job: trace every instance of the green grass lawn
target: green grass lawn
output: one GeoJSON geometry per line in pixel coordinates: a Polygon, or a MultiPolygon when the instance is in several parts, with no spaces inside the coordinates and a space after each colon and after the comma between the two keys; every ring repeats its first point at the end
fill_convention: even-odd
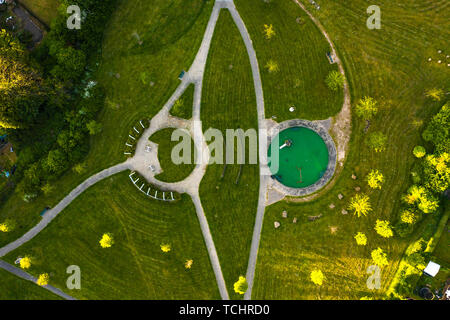
{"type": "Polygon", "coordinates": [[[170,114],[177,117],[187,119],[191,119],[192,117],[193,103],[195,87],[194,84],[190,84],[186,90],[183,94],[180,99],[177,100],[174,105],[170,111],[170,114]]]}
{"type": "MultiPolygon", "coordinates": [[[[365,143],[364,122],[354,115],[350,151],[346,164],[333,189],[313,202],[301,204],[290,204],[282,202],[269,207],[266,211],[252,299],[358,299],[363,296],[381,297],[386,289],[409,242],[420,234],[422,227],[408,239],[393,238],[387,241],[377,235],[373,229],[376,219],[390,220],[394,224],[400,212],[400,196],[411,183],[410,170],[415,160],[412,154],[413,146],[423,143],[420,136],[425,124],[439,109],[442,104],[432,103],[424,97],[425,90],[433,87],[448,88],[450,83],[449,70],[446,66],[427,62],[428,57],[437,55],[437,49],[450,54],[448,43],[449,12],[444,10],[442,3],[405,1],[400,4],[387,1],[378,2],[383,11],[382,30],[369,30],[365,26],[367,2],[360,0],[349,3],[333,2],[321,3],[321,11],[311,10],[320,20],[335,43],[345,65],[351,88],[353,103],[365,95],[373,97],[379,102],[380,111],[371,122],[368,132],[383,131],[388,137],[387,150],[379,154],[369,150],[365,143]],[[382,291],[369,292],[365,284],[367,278],[366,267],[371,264],[370,251],[380,246],[387,253],[390,264],[382,269],[382,291]],[[367,217],[359,219],[351,214],[342,216],[341,209],[347,206],[356,186],[360,186],[363,192],[369,193],[373,210],[367,217]],[[385,181],[382,190],[370,192],[364,179],[371,169],[378,169],[385,175],[385,181]],[[316,268],[321,269],[327,278],[321,288],[316,287],[309,279],[310,272],[316,268]],[[359,230],[368,236],[368,246],[357,247],[353,236],[359,230]],[[325,216],[314,222],[308,222],[306,216],[314,216],[321,213],[325,216]],[[289,220],[284,220],[281,216],[282,210],[288,210],[289,220]],[[273,221],[281,221],[281,229],[274,230],[273,221]],[[291,221],[296,215],[300,221],[295,225],[291,221]],[[337,200],[338,193],[344,194],[344,200],[337,200]],[[338,227],[336,233],[332,235],[330,227],[338,227]],[[337,207],[332,210],[328,207],[333,202],[337,207]],[[357,180],[351,180],[352,172],[356,174],[357,180]]],[[[312,8],[307,1],[303,1],[308,8],[312,8]]]]}
{"type": "MultiPolygon", "coordinates": [[[[173,182],[182,181],[191,174],[195,167],[195,158],[194,154],[195,150],[194,142],[187,131],[185,131],[182,140],[178,141],[171,141],[172,134],[175,129],[169,128],[158,131],[150,137],[151,141],[158,144],[158,159],[163,171],[163,172],[155,176],[158,180],[166,182],[173,182]],[[172,151],[176,145],[185,139],[189,139],[191,142],[191,151],[190,164],[175,164],[172,158],[172,151]]],[[[184,156],[182,153],[180,157],[184,156]]],[[[177,152],[176,156],[178,156],[177,152]]]]}
{"type": "Polygon", "coordinates": [[[330,90],[325,83],[325,79],[329,72],[337,69],[337,64],[330,65],[325,54],[330,51],[330,46],[319,30],[303,11],[290,0],[255,1],[243,0],[235,0],[236,5],[248,29],[254,45],[259,63],[264,92],[266,118],[276,116],[276,121],[280,122],[288,119],[297,118],[312,120],[325,119],[338,113],[342,107],[343,99],[342,89],[336,92],[330,90]],[[278,64],[278,72],[268,72],[266,65],[271,59],[278,64]],[[272,25],[275,32],[271,39],[267,39],[264,30],[264,25],[272,25]],[[292,113],[288,111],[291,106],[295,106],[296,111],[292,113]],[[301,18],[301,23],[297,23],[297,18],[301,18]]]}
{"type": "Polygon", "coordinates": [[[58,8],[61,4],[60,0],[38,0],[40,1],[32,0],[20,0],[19,3],[21,3],[29,10],[38,18],[44,23],[49,27],[51,22],[57,16],[58,12],[58,8]]]}
{"type": "Polygon", "coordinates": [[[32,283],[29,281],[21,279],[10,273],[0,268],[0,282],[1,286],[0,295],[0,300],[60,300],[60,298],[47,290],[40,287],[36,284],[32,283]]]}
{"type": "Polygon", "coordinates": [[[71,171],[53,183],[54,189],[47,195],[42,195],[32,203],[25,203],[16,193],[9,197],[0,207],[0,222],[9,217],[16,221],[17,227],[13,232],[0,234],[0,247],[14,240],[27,231],[40,220],[39,213],[47,206],[53,207],[73,189],[91,175],[124,160],[123,152],[130,128],[141,119],[150,118],[159,111],[179,84],[178,76],[180,71],[189,67],[193,60],[200,44],[212,9],[213,1],[194,1],[188,4],[180,0],[167,1],[161,0],[153,1],[137,0],[132,2],[121,1],[106,30],[102,52],[101,68],[96,80],[107,90],[107,103],[97,119],[103,126],[102,132],[92,138],[90,151],[84,162],[87,170],[80,175],[71,171]],[[164,43],[157,52],[140,49],[135,33],[141,37],[142,45],[146,44],[146,39],[161,38],[164,43]],[[172,15],[183,17],[175,21],[168,21],[163,17],[172,15]]]}
{"type": "Polygon", "coordinates": [[[5,261],[12,262],[17,256],[31,255],[33,264],[29,271],[33,276],[45,272],[50,273],[50,283],[78,299],[213,299],[220,298],[194,207],[189,197],[185,196],[175,204],[160,202],[150,199],[136,189],[128,178],[128,172],[124,172],[103,181],[86,191],[69,206],[44,230],[32,240],[6,256],[5,261]],[[71,265],[78,265],[81,270],[81,290],[67,290],[65,284],[67,279],[66,268],[71,265]],[[99,241],[104,233],[113,233],[115,243],[111,248],[101,249],[99,241]],[[170,243],[172,250],[166,254],[161,251],[160,244],[170,243]],[[185,269],[185,261],[193,259],[193,264],[190,270],[185,269]]]}
{"type": "MultiPolygon", "coordinates": [[[[220,179],[224,169],[223,163],[208,166],[200,187],[200,196],[209,224],[218,254],[230,298],[240,298],[238,294],[234,293],[233,283],[237,281],[241,274],[245,277],[257,204],[259,184],[258,165],[243,165],[242,173],[238,184],[235,183],[239,174],[240,165],[227,165],[224,178],[220,179]]],[[[201,120],[205,131],[211,127],[221,130],[225,134],[225,129],[241,129],[257,128],[257,116],[256,101],[251,70],[248,56],[242,39],[228,11],[222,10],[220,14],[212,42],[207,64],[204,82],[201,120]]]]}

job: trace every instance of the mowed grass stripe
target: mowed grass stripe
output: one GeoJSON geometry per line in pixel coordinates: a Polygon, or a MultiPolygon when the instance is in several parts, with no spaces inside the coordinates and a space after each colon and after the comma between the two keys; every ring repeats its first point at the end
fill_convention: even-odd
{"type": "Polygon", "coordinates": [[[342,107],[343,99],[342,89],[337,92],[330,91],[325,83],[325,79],[329,72],[337,69],[337,64],[330,65],[325,53],[332,51],[329,44],[315,25],[303,11],[291,1],[259,1],[235,0],[236,5],[248,29],[254,45],[260,66],[265,102],[265,113],[267,118],[274,116],[276,121],[280,122],[288,119],[297,118],[312,120],[325,119],[338,113],[342,107]],[[264,31],[264,25],[272,25],[276,34],[267,40],[264,31]],[[277,63],[279,71],[270,73],[265,66],[271,60],[277,63]],[[289,112],[290,106],[295,106],[296,112],[289,112]],[[299,17],[302,23],[296,22],[299,17]]]}
{"type": "Polygon", "coordinates": [[[79,299],[216,299],[220,297],[193,204],[189,197],[185,196],[178,203],[166,203],[150,199],[136,189],[129,180],[128,173],[124,172],[103,181],[89,189],[78,198],[45,229],[35,238],[8,255],[5,260],[12,263],[19,255],[31,255],[33,260],[30,273],[36,275],[45,272],[50,273],[50,283],[79,299]],[[81,290],[68,291],[65,285],[67,277],[66,268],[70,265],[78,265],[81,270],[81,290]],[[102,249],[99,244],[102,235],[109,232],[113,234],[116,243],[110,248],[102,249]],[[161,251],[160,244],[170,243],[172,250],[166,254],[161,251]],[[192,270],[185,269],[185,261],[193,259],[192,270]]]}
{"type": "MultiPolygon", "coordinates": [[[[243,297],[233,292],[233,283],[237,281],[240,275],[245,276],[247,267],[253,229],[257,207],[259,184],[259,170],[258,165],[244,164],[238,184],[234,184],[239,176],[240,165],[227,165],[223,180],[221,177],[224,169],[224,165],[213,164],[208,167],[200,187],[200,196],[216,247],[229,294],[231,299],[238,299],[243,297]]],[[[224,135],[226,129],[257,129],[257,111],[252,74],[248,55],[244,43],[236,26],[228,10],[222,10],[219,17],[209,54],[205,75],[202,102],[201,118],[204,131],[211,127],[221,130],[224,135]]]]}

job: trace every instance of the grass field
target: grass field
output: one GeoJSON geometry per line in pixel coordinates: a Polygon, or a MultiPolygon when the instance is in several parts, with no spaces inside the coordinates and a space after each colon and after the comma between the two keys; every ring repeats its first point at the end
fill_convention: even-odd
{"type": "Polygon", "coordinates": [[[175,204],[155,201],[138,192],[129,180],[128,175],[124,172],[103,181],[86,191],[67,208],[44,230],[35,238],[5,257],[6,261],[11,262],[19,255],[31,255],[33,262],[29,272],[34,275],[44,272],[50,273],[50,283],[78,299],[211,299],[220,298],[193,204],[188,196],[175,204]],[[81,270],[81,290],[64,290],[67,277],[66,268],[71,265],[78,265],[81,270]],[[101,249],[99,241],[104,233],[113,233],[115,243],[111,248],[101,249]],[[160,244],[170,243],[172,250],[166,254],[161,251],[160,244]],[[185,269],[185,261],[193,259],[193,264],[190,270],[185,269]]]}
{"type": "MultiPolygon", "coordinates": [[[[171,141],[172,134],[175,129],[164,129],[157,132],[150,137],[151,141],[158,144],[158,159],[163,172],[155,176],[158,180],[166,182],[173,182],[182,181],[191,174],[195,167],[195,155],[194,157],[195,148],[194,143],[188,132],[185,132],[182,139],[190,139],[191,143],[191,157],[190,164],[175,164],[172,159],[172,151],[175,146],[185,140],[175,141],[171,141]]],[[[179,155],[182,157],[185,155],[179,155]]]]}
{"type": "MultiPolygon", "coordinates": [[[[240,165],[227,165],[223,179],[224,165],[215,164],[208,167],[200,187],[200,196],[209,224],[216,247],[228,290],[231,298],[240,298],[233,290],[233,283],[237,281],[240,275],[245,276],[257,204],[259,184],[258,166],[247,164],[243,166],[239,182],[235,184],[239,174],[240,165]]],[[[204,82],[201,119],[204,131],[211,127],[221,130],[225,134],[225,129],[241,129],[257,128],[257,110],[251,70],[248,56],[242,39],[228,11],[223,10],[220,14],[212,42],[207,64],[204,82]]]]}
{"type": "Polygon", "coordinates": [[[264,92],[266,118],[275,117],[277,122],[295,118],[312,120],[325,119],[338,113],[342,107],[343,97],[342,90],[335,92],[330,90],[325,83],[325,79],[329,72],[337,69],[337,64],[330,65],[325,54],[330,51],[330,46],[319,30],[304,12],[290,0],[253,1],[245,0],[235,0],[236,5],[248,29],[254,45],[260,66],[264,92]],[[267,69],[266,64],[271,60],[275,61],[278,65],[279,71],[270,73],[267,69]],[[264,25],[272,25],[275,35],[267,40],[264,31],[264,25]],[[295,106],[295,112],[289,112],[290,106],[295,106]],[[297,23],[297,18],[301,18],[301,23],[297,23]]]}
{"type": "Polygon", "coordinates": [[[50,26],[52,19],[56,18],[58,12],[58,8],[61,4],[60,0],[38,0],[40,1],[32,0],[21,0],[18,2],[22,4],[38,18],[48,26],[50,26]]]}
{"type": "Polygon", "coordinates": [[[96,172],[123,161],[123,150],[130,128],[141,119],[150,118],[159,111],[179,84],[178,76],[180,71],[189,67],[194,58],[202,39],[212,8],[213,1],[194,1],[188,5],[180,0],[167,1],[159,0],[150,2],[143,0],[121,1],[106,30],[102,54],[101,69],[97,81],[107,90],[107,104],[101,112],[98,119],[103,125],[102,133],[91,138],[91,149],[84,163],[86,168],[85,172],[80,175],[70,171],[59,180],[53,183],[54,189],[47,195],[41,195],[35,202],[25,203],[17,194],[13,194],[0,206],[0,222],[9,217],[16,221],[17,227],[13,232],[0,234],[0,247],[16,239],[39,221],[39,213],[47,206],[53,207],[75,187],[96,172]],[[159,52],[149,52],[140,50],[135,33],[139,34],[144,44],[147,38],[168,36],[159,52]],[[183,19],[168,22],[164,20],[164,15],[183,15],[183,19]]]}
{"type": "Polygon", "coordinates": [[[425,98],[424,91],[429,88],[448,88],[450,83],[449,70],[446,66],[427,62],[428,57],[437,55],[437,49],[450,54],[448,45],[450,13],[444,3],[405,1],[400,4],[387,1],[379,1],[383,14],[381,30],[370,30],[365,27],[367,2],[358,0],[350,3],[331,2],[321,3],[321,10],[316,12],[306,0],[305,5],[318,17],[335,43],[345,65],[351,88],[353,103],[365,95],[374,97],[379,103],[380,109],[367,132],[382,131],[388,136],[387,150],[382,153],[376,153],[368,149],[364,141],[366,137],[364,133],[365,122],[354,117],[350,151],[346,164],[334,188],[314,202],[299,204],[280,203],[267,208],[258,260],[253,299],[358,299],[363,296],[381,297],[393,276],[399,261],[409,241],[420,234],[421,228],[408,239],[400,240],[397,236],[387,241],[375,234],[373,227],[376,219],[385,219],[395,223],[400,209],[400,197],[410,183],[410,170],[415,160],[411,153],[414,146],[423,142],[420,134],[428,120],[437,112],[441,104],[431,102],[425,98]],[[369,293],[365,283],[368,276],[365,269],[370,263],[370,251],[379,246],[387,252],[390,265],[382,269],[382,290],[369,293]],[[347,206],[356,186],[360,186],[363,192],[369,193],[373,210],[368,217],[359,219],[352,215],[341,215],[341,209],[347,206]],[[378,169],[385,175],[385,181],[382,190],[370,192],[364,179],[371,169],[378,169]],[[316,268],[321,269],[327,278],[321,288],[316,287],[309,279],[310,272],[316,268]],[[353,237],[356,231],[365,232],[368,238],[368,246],[358,248],[353,237]],[[325,215],[319,221],[308,222],[306,217],[321,214],[325,215]],[[280,217],[283,209],[288,210],[289,222],[280,217]],[[282,222],[281,229],[275,230],[273,224],[275,220],[282,222]],[[300,219],[296,226],[291,219],[296,216],[300,219]],[[344,200],[337,200],[338,193],[344,194],[344,200]],[[332,235],[330,227],[338,227],[336,233],[332,235]],[[328,207],[333,202],[337,207],[332,210],[328,207]],[[357,180],[351,180],[352,172],[356,174],[357,180]]]}
{"type": "Polygon", "coordinates": [[[174,105],[170,111],[170,114],[177,117],[187,119],[191,119],[192,117],[193,103],[193,99],[195,87],[194,84],[190,84],[186,90],[181,97],[177,101],[174,105]]]}
{"type": "Polygon", "coordinates": [[[47,290],[42,288],[37,285],[25,280],[19,278],[0,268],[0,282],[1,286],[0,295],[0,300],[59,300],[60,298],[47,290]]]}

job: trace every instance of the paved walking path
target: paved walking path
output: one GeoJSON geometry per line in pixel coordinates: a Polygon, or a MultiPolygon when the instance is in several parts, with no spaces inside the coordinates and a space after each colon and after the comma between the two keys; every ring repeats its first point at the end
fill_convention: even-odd
{"type": "MultiPolygon", "coordinates": [[[[13,274],[25,280],[31,281],[32,282],[36,285],[37,278],[34,277],[29,274],[21,269],[18,268],[12,265],[1,260],[0,261],[0,268],[13,274]]],[[[76,300],[76,299],[66,294],[60,290],[50,285],[46,285],[48,286],[43,286],[41,287],[67,300],[76,300]]]]}
{"type": "Polygon", "coordinates": [[[238,29],[244,41],[250,61],[253,76],[256,99],[258,120],[258,127],[260,135],[258,140],[259,144],[260,185],[258,203],[253,234],[246,275],[246,279],[248,284],[248,288],[244,295],[244,299],[250,300],[254,281],[254,277],[258,252],[266,202],[267,186],[269,181],[268,170],[266,163],[266,150],[264,142],[266,138],[264,132],[266,128],[263,89],[261,80],[258,60],[248,31],[233,2],[231,0],[227,6],[238,29]]]}

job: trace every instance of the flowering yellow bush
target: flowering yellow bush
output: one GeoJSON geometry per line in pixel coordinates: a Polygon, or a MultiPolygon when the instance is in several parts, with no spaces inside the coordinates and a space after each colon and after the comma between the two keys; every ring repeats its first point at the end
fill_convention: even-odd
{"type": "Polygon", "coordinates": [[[420,158],[424,157],[426,154],[426,149],[424,147],[420,146],[416,146],[413,150],[413,153],[415,157],[420,158]]]}
{"type": "Polygon", "coordinates": [[[239,294],[243,295],[248,288],[248,285],[245,277],[241,276],[240,276],[238,281],[234,283],[234,291],[239,294]]]}
{"type": "Polygon", "coordinates": [[[266,69],[270,72],[268,73],[277,72],[279,69],[278,64],[273,60],[269,60],[266,65],[266,67],[265,65],[266,69]]]}
{"type": "Polygon", "coordinates": [[[383,251],[381,248],[377,248],[371,252],[371,256],[374,263],[380,267],[382,267],[386,265],[388,265],[387,255],[383,251]]]}
{"type": "Polygon", "coordinates": [[[377,170],[372,170],[367,177],[367,181],[369,186],[373,189],[381,189],[381,185],[384,181],[384,178],[382,174],[377,170]]]}
{"type": "Polygon", "coordinates": [[[411,211],[407,210],[404,210],[401,214],[401,221],[408,224],[413,224],[417,221],[417,217],[415,213],[411,211]]]}
{"type": "Polygon", "coordinates": [[[324,276],[321,270],[313,270],[310,275],[310,278],[313,283],[319,286],[321,286],[323,284],[324,276]]]}
{"type": "Polygon", "coordinates": [[[193,260],[187,260],[185,263],[185,268],[187,269],[191,269],[193,262],[193,260]]]}
{"type": "Polygon", "coordinates": [[[99,242],[102,248],[109,248],[114,244],[114,240],[112,234],[108,233],[104,233],[102,238],[99,242]]]}
{"type": "Polygon", "coordinates": [[[31,258],[27,256],[23,257],[20,261],[19,264],[22,269],[29,269],[31,266],[31,258]]]}
{"type": "Polygon", "coordinates": [[[271,24],[269,25],[265,24],[264,27],[264,31],[266,38],[267,39],[271,39],[275,34],[275,30],[274,32],[273,25],[271,24]]]}
{"type": "Polygon", "coordinates": [[[408,189],[408,193],[407,194],[404,198],[404,201],[409,204],[413,204],[418,201],[425,196],[426,192],[425,188],[421,186],[413,185],[408,189]]]}
{"type": "Polygon", "coordinates": [[[41,286],[44,286],[48,285],[49,281],[49,275],[46,273],[40,275],[39,276],[36,283],[41,286]]]}
{"type": "Polygon", "coordinates": [[[3,223],[0,223],[0,232],[9,232],[13,230],[15,225],[14,221],[10,219],[6,219],[3,223]]]}
{"type": "Polygon", "coordinates": [[[355,214],[359,217],[362,215],[366,216],[368,212],[372,211],[371,205],[369,201],[370,200],[368,196],[364,194],[356,194],[351,200],[349,207],[349,209],[354,211],[354,215],[355,214]]]}
{"type": "Polygon", "coordinates": [[[160,247],[163,252],[166,253],[171,251],[171,247],[170,244],[161,244],[160,247]]]}
{"type": "Polygon", "coordinates": [[[354,237],[356,241],[356,243],[359,245],[363,245],[364,247],[367,243],[367,238],[365,234],[360,232],[358,232],[354,237]]]}
{"type": "Polygon", "coordinates": [[[383,220],[378,220],[377,218],[376,223],[376,224],[374,228],[378,234],[382,236],[382,237],[389,238],[393,236],[393,231],[390,225],[389,221],[383,220]]]}
{"type": "Polygon", "coordinates": [[[7,224],[3,223],[1,224],[0,225],[0,232],[9,232],[9,228],[8,228],[7,224]]]}

